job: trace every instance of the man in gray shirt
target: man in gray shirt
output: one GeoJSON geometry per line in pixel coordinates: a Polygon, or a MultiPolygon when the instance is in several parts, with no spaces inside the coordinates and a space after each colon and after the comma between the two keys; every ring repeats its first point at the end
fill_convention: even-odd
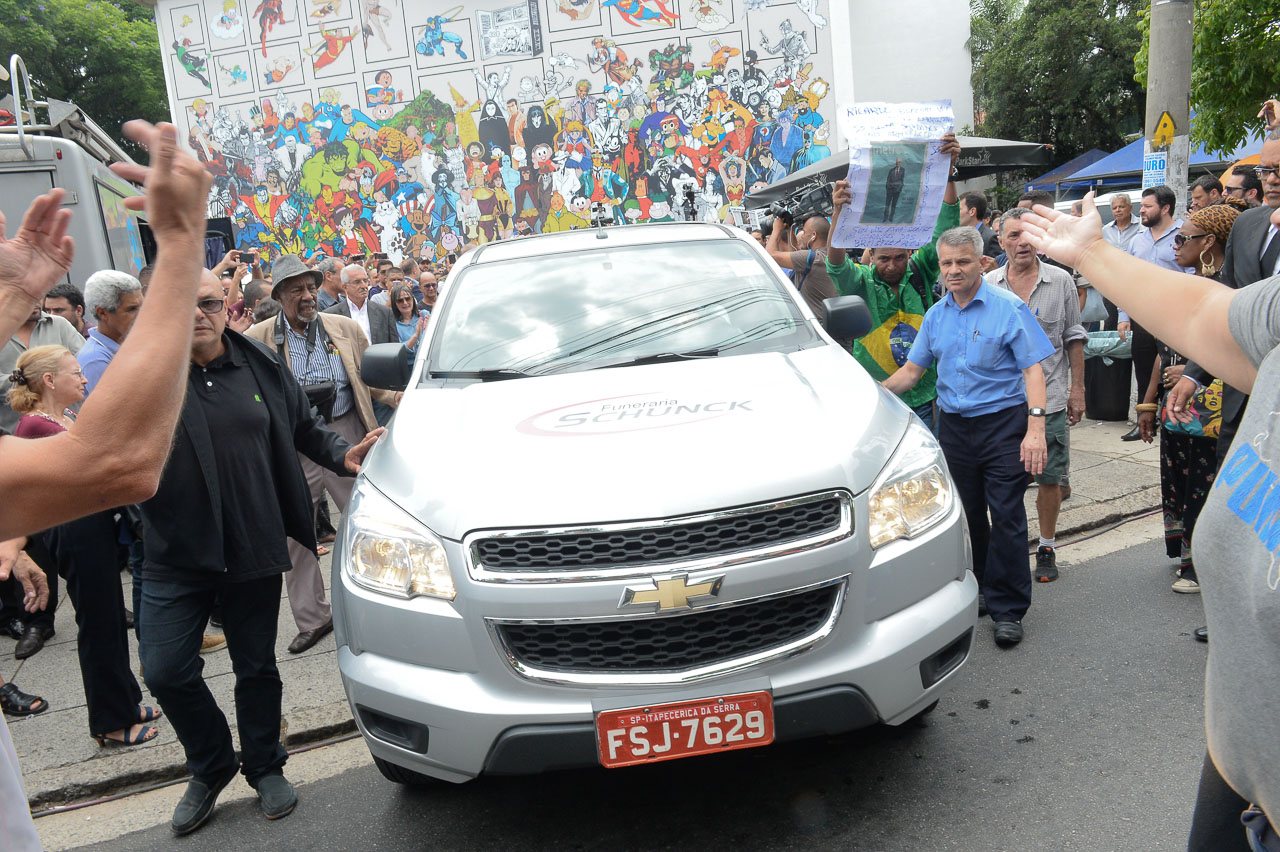
{"type": "MultiPolygon", "coordinates": [[[[60,345],[66,347],[73,355],[79,352],[85,341],[72,324],[61,317],[43,313],[38,302],[26,321],[0,351],[0,379],[7,379],[13,370],[20,355],[28,349],[44,345],[60,345]]],[[[7,394],[0,394],[0,429],[12,433],[21,417],[7,403],[7,394]]]]}
{"type": "Polygon", "coordinates": [[[1030,211],[1015,207],[1004,214],[1000,222],[1001,239],[1009,260],[1007,264],[987,274],[986,282],[1012,291],[1028,304],[1055,350],[1052,355],[1040,362],[1045,378],[1047,415],[1045,419],[1047,458],[1044,471],[1035,477],[1038,484],[1037,505],[1040,533],[1034,578],[1038,582],[1051,582],[1057,579],[1055,535],[1062,499],[1063,481],[1069,471],[1069,426],[1078,423],[1085,411],[1083,346],[1087,335],[1080,318],[1078,297],[1072,275],[1059,267],[1040,261],[1033,246],[1022,238],[1022,218],[1030,211]]]}

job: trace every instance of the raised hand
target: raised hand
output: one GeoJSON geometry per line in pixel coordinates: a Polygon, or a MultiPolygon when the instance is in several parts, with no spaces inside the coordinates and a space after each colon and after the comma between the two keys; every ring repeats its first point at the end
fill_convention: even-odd
{"type": "Polygon", "coordinates": [[[1083,200],[1082,216],[1076,217],[1037,203],[1029,215],[1025,215],[1022,219],[1024,237],[1036,248],[1056,260],[1073,268],[1078,268],[1081,257],[1096,244],[1104,242],[1100,217],[1094,204],[1094,194],[1091,190],[1083,200]]]}
{"type": "Polygon", "coordinates": [[[112,164],[111,169],[117,176],[145,185],[145,196],[126,199],[124,203],[127,208],[144,212],[160,246],[168,241],[184,239],[202,242],[206,227],[207,200],[213,177],[194,156],[178,148],[176,128],[167,122],[154,125],[138,119],[124,124],[125,134],[150,150],[151,166],[120,163],[112,164]]]}
{"type": "Polygon", "coordinates": [[[9,288],[25,294],[37,302],[68,273],[74,254],[74,242],[67,232],[72,213],[61,206],[66,191],[55,189],[35,199],[29,207],[17,232],[12,238],[5,238],[5,217],[0,212],[0,288],[9,288]]]}

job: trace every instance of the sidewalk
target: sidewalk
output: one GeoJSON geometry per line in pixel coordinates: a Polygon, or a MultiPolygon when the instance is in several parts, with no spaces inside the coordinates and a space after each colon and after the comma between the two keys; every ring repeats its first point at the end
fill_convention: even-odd
{"type": "MultiPolygon", "coordinates": [[[[160,720],[161,735],[145,746],[100,748],[89,736],[76,650],[76,629],[71,605],[63,595],[56,617],[56,634],[39,654],[23,662],[13,659],[11,639],[0,640],[0,673],[27,691],[43,696],[52,705],[44,714],[24,719],[6,717],[17,749],[33,810],[119,793],[134,787],[185,776],[183,752],[166,720],[160,720]]],[[[1072,430],[1071,498],[1063,505],[1057,536],[1063,538],[1159,508],[1159,446],[1119,441],[1131,424],[1085,421],[1072,430]]],[[[303,655],[288,655],[286,648],[297,632],[286,600],[282,603],[276,652],[284,685],[283,712],[287,727],[286,746],[291,748],[356,730],[337,673],[335,640],[332,633],[303,655]]],[[[209,686],[234,727],[233,675],[226,649],[202,657],[209,686]]],[[[1030,488],[1026,496],[1032,542],[1039,536],[1034,505],[1037,490],[1030,488]]],[[[320,561],[328,586],[329,556],[320,561]]],[[[126,578],[125,599],[130,601],[130,588],[126,578]]],[[[135,643],[133,669],[138,666],[135,643]]],[[[145,692],[144,701],[155,703],[145,692]]]]}

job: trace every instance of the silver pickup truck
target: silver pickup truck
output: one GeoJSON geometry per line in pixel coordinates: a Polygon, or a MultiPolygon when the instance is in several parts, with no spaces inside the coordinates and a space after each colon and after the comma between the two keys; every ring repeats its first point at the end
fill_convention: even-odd
{"type": "Polygon", "coordinates": [[[370,347],[361,374],[373,387],[408,388],[389,430],[365,465],[336,541],[332,593],[341,677],[357,723],[381,772],[393,782],[418,783],[591,765],[620,767],[907,721],[930,710],[969,657],[978,601],[963,515],[938,444],[920,421],[875,383],[834,339],[862,336],[871,326],[867,308],[856,296],[829,300],[819,323],[769,256],[741,231],[712,224],[664,224],[559,233],[491,244],[465,254],[450,275],[412,366],[396,345],[370,347]]]}

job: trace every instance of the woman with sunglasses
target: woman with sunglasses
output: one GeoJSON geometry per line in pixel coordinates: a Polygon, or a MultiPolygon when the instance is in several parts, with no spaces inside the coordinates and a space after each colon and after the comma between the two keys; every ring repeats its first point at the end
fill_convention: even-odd
{"type": "Polygon", "coordinates": [[[398,283],[391,288],[390,300],[400,342],[406,347],[408,359],[411,365],[415,356],[418,341],[427,324],[427,316],[425,312],[419,312],[410,285],[398,283]]]}
{"type": "MultiPolygon", "coordinates": [[[[1191,553],[1192,534],[1217,471],[1217,440],[1221,423],[1221,383],[1213,383],[1196,399],[1197,417],[1185,424],[1167,410],[1168,394],[1181,377],[1187,359],[1162,342],[1157,343],[1157,357],[1138,417],[1138,425],[1142,439],[1150,444],[1157,430],[1160,438],[1161,486],[1166,552],[1170,559],[1179,559],[1178,578],[1171,584],[1174,592],[1188,594],[1199,593],[1200,588],[1191,553]]],[[[1173,239],[1175,262],[1180,266],[1196,270],[1194,274],[1220,282],[1227,240],[1239,211],[1233,203],[1219,203],[1190,213],[1173,239]]]]}
{"type": "MultiPolygon", "coordinates": [[[[160,709],[141,705],[142,693],[130,668],[125,606],[116,558],[117,527],[113,510],[106,510],[53,528],[32,538],[32,551],[42,544],[58,574],[64,578],[75,612],[78,630],[77,643],[91,736],[101,744],[137,745],[155,739],[160,730],[150,723],[161,717],[160,709]]],[[[87,382],[74,355],[62,346],[39,346],[22,353],[10,377],[9,406],[22,415],[14,433],[17,437],[36,439],[53,436],[69,429],[75,419],[68,409],[83,400],[87,382]]]]}

